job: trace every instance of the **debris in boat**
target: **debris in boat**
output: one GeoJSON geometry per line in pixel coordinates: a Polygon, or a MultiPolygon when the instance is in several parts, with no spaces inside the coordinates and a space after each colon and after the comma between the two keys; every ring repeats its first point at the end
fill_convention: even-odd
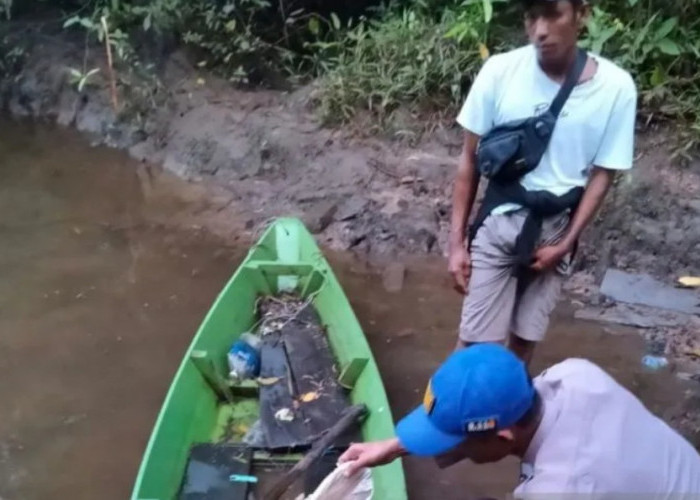
{"type": "Polygon", "coordinates": [[[315,391],[311,391],[301,395],[300,400],[305,403],[307,403],[315,400],[319,398],[320,397],[319,393],[315,391]]]}
{"type": "Polygon", "coordinates": [[[373,486],[371,472],[369,468],[364,468],[351,476],[348,476],[346,471],[349,464],[346,462],[341,464],[323,480],[316,490],[309,496],[305,497],[305,500],[368,500],[372,498],[373,492],[373,486]]]}
{"type": "Polygon", "coordinates": [[[330,447],[337,446],[342,437],[359,430],[359,424],[368,413],[368,408],[363,404],[349,406],[341,413],[333,424],[324,429],[322,437],[314,440],[314,446],[288,471],[281,477],[276,482],[266,493],[265,500],[279,500],[298,479],[311,470],[312,465],[318,463],[330,447]]]}
{"type": "Polygon", "coordinates": [[[248,432],[243,436],[242,441],[246,444],[254,448],[266,448],[266,443],[264,433],[261,422],[258,418],[248,430],[248,432]]]}
{"type": "Polygon", "coordinates": [[[259,299],[256,303],[256,308],[261,316],[259,331],[261,335],[265,336],[273,332],[282,330],[286,325],[292,321],[310,304],[314,297],[312,294],[306,301],[293,294],[284,293],[277,296],[269,296],[259,299]]]}
{"type": "Polygon", "coordinates": [[[232,474],[228,479],[232,482],[257,483],[258,482],[258,478],[254,476],[250,475],[232,474]]]}
{"type": "Polygon", "coordinates": [[[261,341],[259,337],[254,334],[249,332],[242,333],[237,341],[233,344],[228,353],[228,361],[230,373],[230,377],[235,380],[243,380],[255,377],[259,374],[260,368],[260,347],[261,341]]]}
{"type": "Polygon", "coordinates": [[[274,384],[278,382],[283,378],[281,377],[259,377],[256,382],[260,385],[265,385],[265,386],[274,384]]]}
{"type": "MultiPolygon", "coordinates": [[[[265,444],[270,449],[304,449],[310,446],[314,438],[332,425],[349,405],[347,395],[338,382],[338,371],[325,329],[312,303],[315,295],[302,298],[298,295],[282,293],[273,297],[260,297],[255,305],[259,320],[257,332],[262,337],[260,378],[285,378],[279,384],[259,385],[260,413],[265,444]],[[283,421],[280,416],[287,417],[283,421]]],[[[358,438],[351,436],[343,436],[336,445],[341,446],[358,438]]]]}
{"type": "Polygon", "coordinates": [[[252,449],[247,446],[239,444],[215,444],[207,443],[194,445],[190,451],[185,477],[180,493],[177,498],[181,500],[195,500],[225,498],[233,500],[246,500],[251,487],[249,482],[231,482],[229,478],[233,475],[250,476],[252,465],[252,449]]]}
{"type": "Polygon", "coordinates": [[[234,426],[233,432],[237,435],[244,435],[248,433],[249,429],[248,425],[242,424],[238,424],[234,426]]]}
{"type": "Polygon", "coordinates": [[[294,415],[291,409],[287,408],[280,408],[275,414],[275,419],[279,421],[290,422],[294,420],[294,415]]]}
{"type": "Polygon", "coordinates": [[[700,277],[690,276],[683,276],[678,279],[678,282],[681,286],[689,288],[695,288],[700,287],[700,277]]]}

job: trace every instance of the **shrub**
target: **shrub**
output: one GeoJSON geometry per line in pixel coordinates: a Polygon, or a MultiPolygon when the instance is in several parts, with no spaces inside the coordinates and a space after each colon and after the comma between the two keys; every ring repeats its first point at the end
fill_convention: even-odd
{"type": "Polygon", "coordinates": [[[474,4],[460,13],[455,9],[445,9],[437,18],[420,9],[389,9],[376,19],[362,22],[348,33],[330,71],[322,78],[320,104],[323,115],[329,120],[345,120],[351,118],[358,109],[369,109],[380,119],[386,119],[400,104],[407,104],[412,108],[426,110],[455,106],[460,101],[465,89],[482,63],[482,59],[488,56],[487,41],[487,21],[482,10],[474,4]]]}

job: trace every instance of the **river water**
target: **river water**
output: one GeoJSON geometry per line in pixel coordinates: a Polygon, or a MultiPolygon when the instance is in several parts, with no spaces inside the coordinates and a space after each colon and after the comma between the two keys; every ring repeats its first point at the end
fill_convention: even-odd
{"type": "MultiPolygon", "coordinates": [[[[75,133],[46,126],[0,121],[0,410],[0,500],[128,498],[143,450],[168,385],[192,336],[219,290],[230,276],[248,247],[240,239],[215,237],[200,226],[183,222],[202,196],[197,187],[131,161],[124,153],[94,146],[75,133]],[[160,181],[159,196],[153,196],[148,179],[160,181]]],[[[347,254],[327,253],[368,336],[381,370],[396,418],[419,402],[428,376],[453,346],[461,299],[451,290],[441,258],[407,259],[407,278],[400,293],[386,292],[376,266],[347,254]]],[[[565,303],[556,311],[546,343],[537,351],[533,365],[536,370],[571,356],[587,357],[601,364],[645,401],[652,410],[661,412],[682,399],[682,389],[669,375],[643,372],[639,360],[644,346],[638,336],[630,334],[611,335],[598,325],[574,320],[565,303]]],[[[458,465],[440,472],[430,460],[406,459],[405,464],[411,499],[462,499],[488,495],[500,497],[512,489],[518,479],[515,459],[488,466],[458,465]]]]}

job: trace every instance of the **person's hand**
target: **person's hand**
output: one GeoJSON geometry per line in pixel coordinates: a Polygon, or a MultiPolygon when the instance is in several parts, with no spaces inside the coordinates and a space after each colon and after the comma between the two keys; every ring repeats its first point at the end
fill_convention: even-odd
{"type": "Polygon", "coordinates": [[[535,252],[533,258],[533,262],[530,266],[532,270],[540,272],[552,269],[564,258],[569,251],[568,247],[562,244],[557,244],[538,248],[535,252]]]}
{"type": "Polygon", "coordinates": [[[462,294],[466,293],[468,283],[471,272],[471,260],[469,254],[464,245],[460,244],[453,247],[450,251],[448,261],[448,272],[453,276],[455,290],[462,294]]]}
{"type": "Polygon", "coordinates": [[[359,470],[365,467],[372,467],[387,464],[398,458],[405,453],[398,439],[394,439],[365,443],[356,443],[351,445],[339,458],[339,463],[350,462],[347,469],[346,473],[349,477],[354,474],[359,470]]]}

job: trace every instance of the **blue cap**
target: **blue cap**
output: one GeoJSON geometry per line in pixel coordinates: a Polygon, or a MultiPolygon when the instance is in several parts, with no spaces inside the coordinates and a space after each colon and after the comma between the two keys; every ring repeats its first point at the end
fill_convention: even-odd
{"type": "Polygon", "coordinates": [[[421,456],[434,456],[447,452],[475,433],[502,429],[512,426],[532,407],[535,391],[525,365],[515,354],[499,344],[483,343],[455,352],[440,366],[428,384],[422,404],[398,423],[396,433],[400,442],[409,453],[421,456]]]}

